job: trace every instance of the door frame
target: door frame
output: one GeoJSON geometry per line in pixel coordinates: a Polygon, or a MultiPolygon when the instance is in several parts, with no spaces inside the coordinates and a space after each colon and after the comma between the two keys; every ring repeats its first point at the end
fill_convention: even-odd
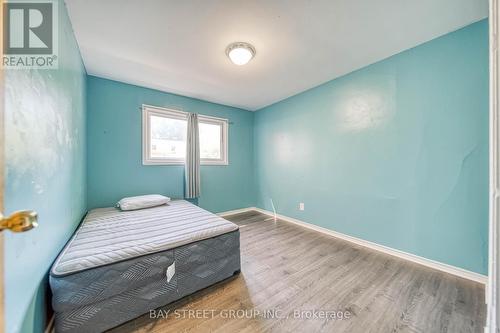
{"type": "MultiPolygon", "coordinates": [[[[0,213],[4,213],[4,141],[5,137],[4,122],[4,76],[3,61],[0,61],[0,213]]],[[[5,332],[6,328],[4,314],[4,305],[5,301],[4,292],[4,237],[2,232],[0,232],[0,332],[5,332]]],[[[0,37],[3,41],[3,15],[4,1],[0,0],[0,37]]],[[[0,41],[0,56],[3,56],[3,42],[0,41]]]]}
{"type": "Polygon", "coordinates": [[[499,306],[500,302],[500,292],[499,287],[500,269],[499,265],[500,251],[500,154],[500,107],[499,102],[500,94],[499,90],[500,86],[500,60],[498,52],[498,47],[500,40],[499,22],[500,14],[500,0],[489,0],[489,31],[490,67],[489,71],[490,79],[490,85],[489,138],[490,147],[489,150],[489,211],[489,264],[488,283],[486,292],[487,310],[487,320],[485,332],[494,333],[500,332],[500,310],[499,306]]]}

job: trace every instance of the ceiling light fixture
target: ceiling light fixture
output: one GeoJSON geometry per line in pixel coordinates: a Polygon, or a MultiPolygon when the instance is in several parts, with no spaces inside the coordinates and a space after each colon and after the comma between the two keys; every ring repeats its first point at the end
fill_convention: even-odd
{"type": "Polygon", "coordinates": [[[254,57],[256,52],[254,47],[248,43],[242,42],[234,42],[229,45],[226,49],[226,53],[230,60],[235,64],[240,66],[246,64],[254,57]]]}

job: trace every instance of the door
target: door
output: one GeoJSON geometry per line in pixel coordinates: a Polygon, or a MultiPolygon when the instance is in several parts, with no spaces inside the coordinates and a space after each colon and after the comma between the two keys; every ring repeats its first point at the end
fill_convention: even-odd
{"type": "MultiPolygon", "coordinates": [[[[4,249],[6,233],[22,233],[31,230],[37,226],[37,214],[33,211],[26,210],[24,211],[6,211],[5,201],[6,165],[6,157],[5,153],[6,141],[5,119],[7,110],[5,94],[6,82],[6,72],[3,65],[3,56],[0,65],[0,332],[4,332],[9,331],[7,327],[6,304],[6,279],[5,277],[8,272],[5,268],[5,260],[7,252],[5,248],[4,249]]],[[[5,3],[2,1],[0,5],[0,55],[4,56],[4,32],[6,29],[4,22],[5,3]]],[[[28,201],[22,205],[30,206],[30,202],[28,201]]],[[[9,253],[10,257],[14,257],[15,253],[9,253]]]]}
{"type": "MultiPolygon", "coordinates": [[[[4,275],[4,232],[25,232],[37,226],[37,214],[32,211],[21,211],[13,212],[9,215],[3,215],[4,209],[4,199],[5,157],[4,153],[5,137],[5,131],[4,120],[5,113],[4,92],[5,74],[2,61],[0,69],[0,332],[6,332],[5,310],[4,275]]],[[[4,6],[0,5],[0,18],[4,18],[3,13],[4,6]]],[[[3,36],[3,19],[0,25],[0,36],[3,36]]],[[[0,54],[3,54],[3,43],[0,43],[0,54]]]]}
{"type": "Polygon", "coordinates": [[[9,333],[39,333],[50,327],[54,317],[50,305],[50,291],[48,273],[54,260],[75,231],[86,211],[86,74],[64,2],[60,0],[39,0],[35,1],[9,0],[3,10],[8,22],[4,22],[4,52],[7,56],[1,60],[5,67],[3,73],[3,126],[0,138],[3,148],[1,166],[3,170],[3,213],[12,218],[0,221],[19,232],[3,231],[4,301],[4,328],[9,333]],[[37,214],[25,209],[35,210],[38,215],[39,227],[33,228],[37,214]]]}

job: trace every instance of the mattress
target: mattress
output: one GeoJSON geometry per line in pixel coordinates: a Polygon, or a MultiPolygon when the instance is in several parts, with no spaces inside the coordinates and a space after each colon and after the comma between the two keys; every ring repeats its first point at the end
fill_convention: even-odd
{"type": "Polygon", "coordinates": [[[51,270],[52,276],[62,276],[94,268],[169,249],[200,240],[209,238],[238,229],[238,226],[216,215],[202,209],[184,200],[174,200],[167,205],[151,208],[132,211],[121,211],[117,208],[105,208],[95,209],[89,212],[80,227],[56,260],[51,270]]]}
{"type": "Polygon", "coordinates": [[[185,201],[173,201],[168,207],[150,208],[129,215],[112,208],[94,210],[89,213],[80,227],[53,265],[49,280],[53,295],[52,303],[55,313],[56,332],[101,332],[218,282],[232,276],[240,270],[240,254],[239,231],[236,225],[185,201]],[[130,230],[136,225],[136,238],[130,230]],[[98,237],[101,233],[108,237],[98,237]],[[102,223],[109,226],[99,225],[95,223],[102,223]]]}

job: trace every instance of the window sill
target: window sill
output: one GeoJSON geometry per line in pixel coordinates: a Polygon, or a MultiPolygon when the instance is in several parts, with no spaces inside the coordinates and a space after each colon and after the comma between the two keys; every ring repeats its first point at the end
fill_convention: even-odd
{"type": "MultiPolygon", "coordinates": [[[[143,160],[142,165],[147,166],[182,166],[186,163],[182,162],[175,162],[155,161],[144,161],[143,160]]],[[[200,165],[203,166],[227,166],[230,164],[227,162],[201,162],[200,165]]]]}

